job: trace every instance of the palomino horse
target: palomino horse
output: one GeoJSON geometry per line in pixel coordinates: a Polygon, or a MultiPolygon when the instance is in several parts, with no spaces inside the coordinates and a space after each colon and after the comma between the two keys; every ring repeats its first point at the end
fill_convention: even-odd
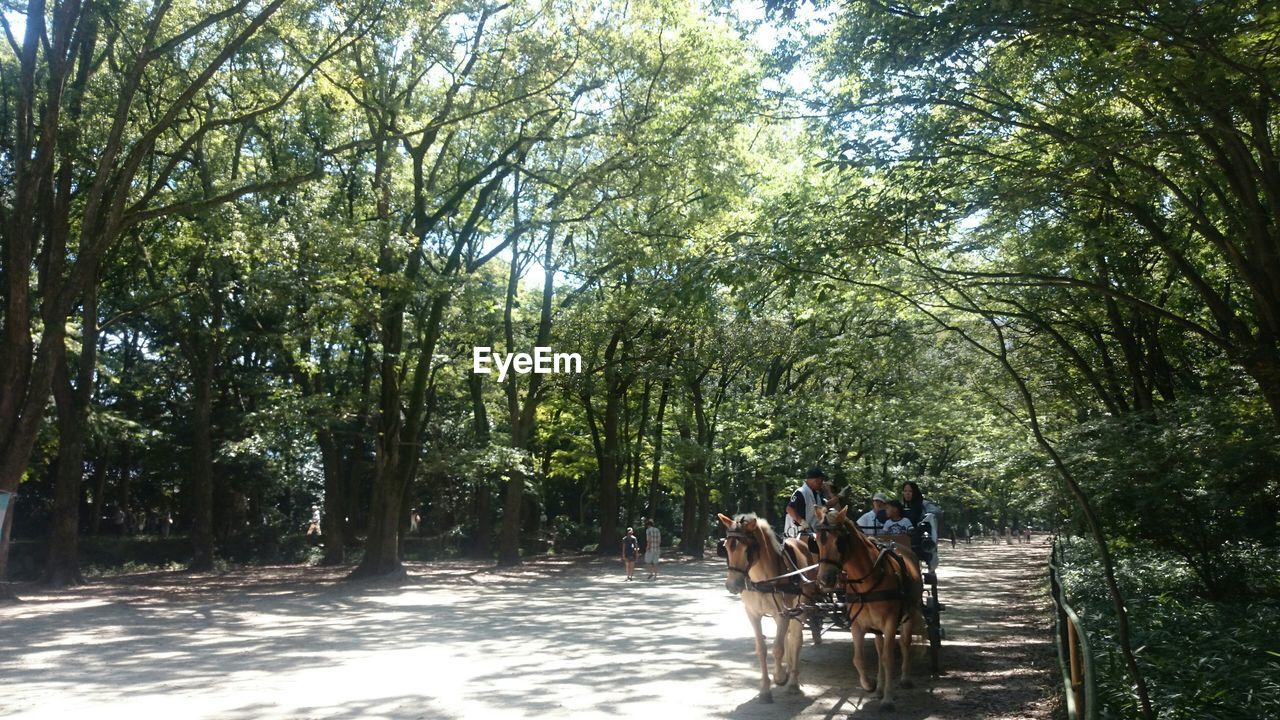
{"type": "Polygon", "coordinates": [[[766,646],[761,620],[765,616],[772,617],[777,628],[773,646],[775,682],[779,685],[786,685],[788,691],[799,692],[799,655],[802,642],[802,601],[805,579],[798,571],[811,565],[812,558],[808,548],[799,540],[787,538],[785,547],[779,542],[766,521],[752,514],[738,515],[735,519],[719,513],[719,518],[727,530],[724,544],[728,566],[726,589],[733,594],[741,594],[743,605],[755,633],[755,644],[761,675],[759,699],[763,702],[773,702],[768,668],[766,646]]]}
{"type": "Polygon", "coordinates": [[[825,591],[844,591],[849,604],[855,666],[862,688],[869,692],[879,690],[881,711],[894,709],[892,688],[894,640],[902,623],[899,641],[902,657],[900,685],[910,688],[910,647],[912,635],[925,627],[921,605],[922,585],[918,560],[910,548],[880,546],[868,539],[847,516],[847,508],[834,513],[817,508],[819,523],[815,526],[819,565],[818,584],[825,591]],[[868,677],[863,656],[863,641],[867,630],[880,632],[875,638],[879,669],[876,681],[868,677]]]}

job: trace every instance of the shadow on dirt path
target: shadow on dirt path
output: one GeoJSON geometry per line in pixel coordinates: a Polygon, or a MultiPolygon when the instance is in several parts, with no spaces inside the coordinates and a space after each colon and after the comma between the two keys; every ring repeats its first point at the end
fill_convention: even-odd
{"type": "Polygon", "coordinates": [[[848,635],[831,635],[817,648],[807,641],[802,655],[800,696],[776,692],[773,706],[754,702],[756,675],[753,644],[738,601],[724,592],[721,561],[667,562],[658,582],[624,582],[616,564],[587,558],[554,559],[503,573],[464,562],[411,565],[407,580],[379,583],[343,583],[341,570],[299,567],[251,569],[208,575],[157,573],[123,577],[60,593],[18,588],[26,602],[0,608],[0,714],[24,718],[48,717],[371,718],[589,718],[718,717],[754,719],[862,717],[931,718],[1048,718],[1050,713],[1052,648],[1043,577],[1047,545],[976,545],[944,550],[939,587],[946,605],[942,677],[929,679],[922,655],[916,659],[916,689],[899,691],[897,713],[879,713],[855,686],[848,635]]]}

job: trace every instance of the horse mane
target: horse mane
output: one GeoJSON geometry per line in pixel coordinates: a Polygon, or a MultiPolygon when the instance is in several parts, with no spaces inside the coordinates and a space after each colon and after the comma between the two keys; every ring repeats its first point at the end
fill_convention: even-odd
{"type": "Polygon", "coordinates": [[[744,513],[735,516],[734,520],[737,527],[741,528],[744,523],[754,520],[757,526],[757,531],[759,531],[769,544],[776,555],[783,556],[783,549],[781,544],[767,520],[759,517],[754,513],[744,513]]]}

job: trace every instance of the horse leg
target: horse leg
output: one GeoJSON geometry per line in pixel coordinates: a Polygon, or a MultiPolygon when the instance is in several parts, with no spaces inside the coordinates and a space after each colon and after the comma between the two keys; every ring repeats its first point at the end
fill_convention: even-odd
{"type": "Polygon", "coordinates": [[[761,675],[761,680],[759,698],[760,702],[769,703],[773,702],[767,660],[767,649],[761,623],[761,615],[750,612],[748,614],[754,630],[756,649],[761,675]]]}
{"type": "Polygon", "coordinates": [[[803,620],[795,619],[788,623],[786,664],[790,671],[787,686],[788,692],[800,692],[799,677],[800,666],[799,657],[804,641],[803,633],[804,627],[803,620]]]}
{"type": "Polygon", "coordinates": [[[874,692],[877,686],[875,682],[868,679],[864,654],[865,628],[856,624],[851,629],[853,641],[853,661],[854,667],[859,677],[860,686],[867,692],[874,692]]]}
{"type": "Polygon", "coordinates": [[[774,682],[778,685],[784,685],[788,682],[789,669],[786,663],[787,644],[788,632],[790,625],[788,618],[784,613],[779,612],[774,616],[776,632],[773,645],[774,667],[774,682]]]}
{"type": "Polygon", "coordinates": [[[905,625],[901,626],[899,638],[899,646],[902,654],[901,673],[899,684],[901,688],[912,688],[914,684],[910,677],[911,665],[911,645],[913,637],[918,628],[913,617],[909,618],[905,625]]]}
{"type": "Polygon", "coordinates": [[[873,642],[876,652],[876,696],[882,698],[885,686],[882,668],[883,666],[882,658],[884,657],[884,639],[882,634],[878,632],[873,632],[873,642]]]}
{"type": "Polygon", "coordinates": [[[895,635],[897,631],[897,620],[895,616],[882,626],[882,633],[881,646],[884,652],[879,659],[882,697],[879,707],[882,711],[894,711],[894,704],[892,692],[892,672],[895,635]]]}

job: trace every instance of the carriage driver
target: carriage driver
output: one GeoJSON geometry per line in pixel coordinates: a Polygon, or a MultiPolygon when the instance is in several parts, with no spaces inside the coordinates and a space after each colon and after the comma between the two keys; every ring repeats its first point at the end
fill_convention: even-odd
{"type": "Polygon", "coordinates": [[[829,507],[836,501],[825,489],[826,476],[819,467],[813,467],[807,471],[805,481],[792,495],[786,506],[786,517],[784,525],[784,536],[789,537],[796,537],[816,524],[817,520],[815,507],[820,503],[829,507]]]}

